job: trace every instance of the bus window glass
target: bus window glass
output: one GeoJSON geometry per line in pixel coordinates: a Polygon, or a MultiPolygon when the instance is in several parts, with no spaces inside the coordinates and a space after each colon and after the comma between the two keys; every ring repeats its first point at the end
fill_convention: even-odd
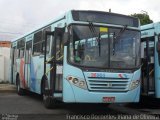
{"type": "Polygon", "coordinates": [[[106,32],[102,32],[100,31],[101,27],[97,26],[96,26],[95,26],[73,25],[71,29],[73,30],[72,32],[73,36],[70,43],[70,50],[69,54],[71,63],[73,63],[82,66],[96,67],[111,68],[120,68],[129,69],[137,67],[140,65],[140,59],[139,61],[140,53],[140,32],[138,31],[129,30],[127,29],[122,32],[123,28],[108,28],[106,32]]]}
{"type": "Polygon", "coordinates": [[[43,43],[42,38],[42,31],[40,31],[34,34],[33,50],[33,55],[40,55],[42,52],[42,41],[43,43]]]}
{"type": "MultiPolygon", "coordinates": [[[[47,31],[51,31],[51,26],[48,27],[43,30],[43,37],[42,48],[42,52],[44,55],[45,47],[45,32],[47,31]]],[[[47,44],[46,42],[47,46],[46,44],[47,49],[46,50],[46,54],[48,54],[50,50],[50,42],[52,38],[52,36],[47,36],[47,44]]]]}
{"type": "Polygon", "coordinates": [[[25,43],[25,39],[24,38],[22,39],[17,42],[17,48],[19,53],[17,57],[19,58],[23,58],[24,57],[24,53],[25,43]]]}
{"type": "Polygon", "coordinates": [[[26,43],[26,52],[25,56],[26,54],[25,59],[25,61],[28,65],[30,63],[31,59],[32,45],[32,41],[30,41],[26,43]]]}
{"type": "Polygon", "coordinates": [[[114,38],[112,37],[117,36],[118,32],[116,29],[110,29],[110,33],[112,34],[113,33],[116,35],[112,36],[110,34],[111,42],[111,49],[110,47],[111,51],[109,52],[111,52],[110,56],[111,60],[110,59],[110,64],[113,68],[117,67],[115,68],[122,68],[120,67],[125,68],[125,67],[127,68],[131,68],[137,65],[137,64],[141,64],[139,63],[140,61],[136,58],[139,57],[140,53],[140,42],[139,37],[140,39],[140,35],[137,31],[125,30],[125,32],[118,38],[120,39],[114,40],[114,38]]]}

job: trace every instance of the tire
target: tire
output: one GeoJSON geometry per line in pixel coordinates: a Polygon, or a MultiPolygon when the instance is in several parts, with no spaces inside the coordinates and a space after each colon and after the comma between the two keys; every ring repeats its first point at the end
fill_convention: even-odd
{"type": "Polygon", "coordinates": [[[24,88],[23,90],[20,86],[20,80],[18,75],[16,80],[17,82],[16,87],[18,96],[19,95],[25,95],[25,93],[24,88]]]}
{"type": "Polygon", "coordinates": [[[46,82],[42,82],[41,89],[41,94],[43,97],[43,101],[45,108],[50,109],[56,108],[57,106],[57,101],[53,98],[54,97],[46,94],[45,93],[45,87],[44,83],[46,82]]]}
{"type": "Polygon", "coordinates": [[[47,109],[51,109],[55,107],[54,102],[52,101],[54,101],[52,97],[47,95],[43,95],[43,101],[44,105],[47,109]]]}

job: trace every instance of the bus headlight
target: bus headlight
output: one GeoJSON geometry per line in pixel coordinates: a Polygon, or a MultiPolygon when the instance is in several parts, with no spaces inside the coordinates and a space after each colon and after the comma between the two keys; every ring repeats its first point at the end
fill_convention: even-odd
{"type": "Polygon", "coordinates": [[[72,76],[68,76],[67,79],[69,82],[78,87],[83,89],[87,90],[87,88],[86,81],[82,79],[72,76]]]}
{"type": "Polygon", "coordinates": [[[80,81],[76,78],[73,78],[72,82],[75,84],[76,84],[80,81]]]}
{"type": "Polygon", "coordinates": [[[133,80],[130,85],[129,90],[132,90],[138,87],[140,83],[140,80],[133,80]]]}

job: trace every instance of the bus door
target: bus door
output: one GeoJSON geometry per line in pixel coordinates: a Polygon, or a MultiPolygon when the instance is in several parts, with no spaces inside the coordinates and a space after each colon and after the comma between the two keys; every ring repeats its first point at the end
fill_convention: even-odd
{"type": "Polygon", "coordinates": [[[142,95],[153,96],[155,95],[155,75],[154,71],[155,63],[154,65],[155,61],[154,63],[155,55],[154,51],[155,49],[155,45],[154,40],[155,42],[155,36],[151,36],[153,37],[149,37],[143,38],[141,39],[143,51],[141,52],[145,55],[143,55],[144,57],[142,59],[142,95]]]}
{"type": "Polygon", "coordinates": [[[31,53],[32,49],[31,51],[32,47],[32,41],[28,41],[27,43],[26,41],[26,45],[25,56],[25,76],[26,86],[25,87],[29,89],[29,88],[30,82],[29,84],[30,78],[30,71],[31,61],[31,57],[32,51],[31,53]]]}
{"type": "MultiPolygon", "coordinates": [[[[49,64],[50,64],[50,68],[49,72],[46,68],[46,65],[44,67],[44,73],[46,74],[48,71],[50,74],[50,78],[48,78],[48,85],[50,86],[45,85],[45,89],[49,88],[50,90],[50,94],[53,95],[53,93],[62,93],[62,81],[63,75],[62,71],[63,65],[63,39],[62,41],[64,32],[65,29],[63,28],[55,28],[55,31],[53,32],[46,32],[45,43],[46,45],[47,38],[48,36],[52,36],[51,54],[51,58],[48,59],[51,61],[46,60],[46,54],[45,56],[45,60],[46,62],[44,63],[49,64]]],[[[45,46],[45,50],[46,52],[46,48],[45,46]]]]}

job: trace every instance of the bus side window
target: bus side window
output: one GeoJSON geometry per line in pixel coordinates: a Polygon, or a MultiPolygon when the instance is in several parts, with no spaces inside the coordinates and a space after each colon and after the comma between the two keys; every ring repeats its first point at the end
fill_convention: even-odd
{"type": "Polygon", "coordinates": [[[26,53],[25,56],[26,54],[25,59],[25,63],[29,64],[31,60],[31,56],[32,48],[32,41],[28,41],[30,42],[26,42],[26,51],[25,51],[26,53]]]}
{"type": "MultiPolygon", "coordinates": [[[[51,31],[51,26],[48,27],[43,30],[43,37],[42,48],[42,52],[44,55],[45,47],[45,32],[47,31],[51,31]]],[[[51,37],[53,36],[47,36],[47,47],[46,54],[49,54],[50,50],[50,45],[51,37]]]]}
{"type": "Polygon", "coordinates": [[[42,41],[43,43],[42,36],[42,31],[40,31],[34,34],[33,47],[33,55],[36,55],[34,56],[39,55],[42,53],[42,41]]]}
{"type": "Polygon", "coordinates": [[[57,39],[56,43],[56,47],[57,55],[56,54],[57,58],[57,59],[62,57],[63,53],[64,44],[63,41],[62,36],[58,36],[57,39]]]}
{"type": "Polygon", "coordinates": [[[23,38],[17,42],[17,48],[19,53],[17,57],[18,58],[23,58],[24,57],[24,53],[25,43],[25,38],[23,38]]]}

